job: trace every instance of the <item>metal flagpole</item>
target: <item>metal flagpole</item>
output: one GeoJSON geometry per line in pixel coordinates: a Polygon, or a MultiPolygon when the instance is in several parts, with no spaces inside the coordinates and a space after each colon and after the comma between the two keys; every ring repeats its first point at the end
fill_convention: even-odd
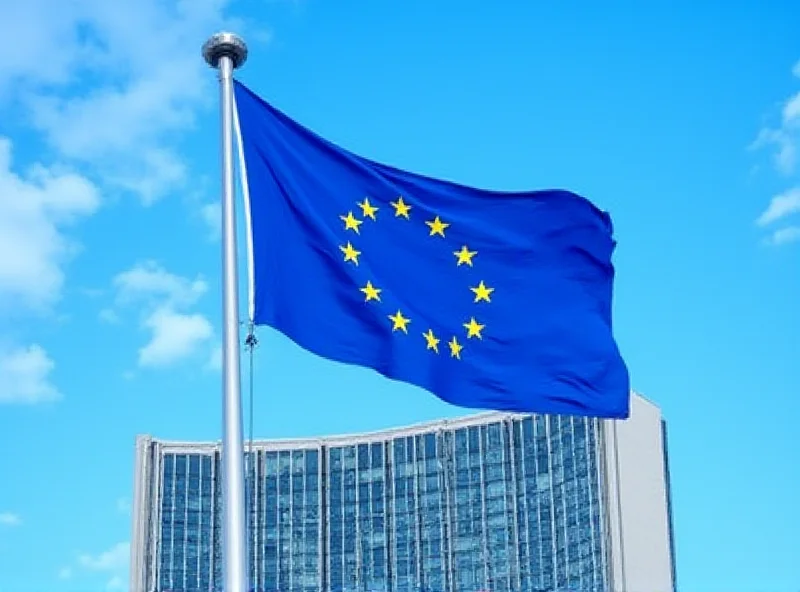
{"type": "Polygon", "coordinates": [[[223,546],[224,592],[247,592],[247,554],[242,404],[241,397],[239,327],[234,185],[233,142],[233,70],[242,65],[247,57],[247,47],[242,39],[231,33],[214,34],[203,46],[202,53],[208,64],[219,71],[221,106],[222,194],[223,296],[223,435],[222,454],[223,476],[223,546]]]}

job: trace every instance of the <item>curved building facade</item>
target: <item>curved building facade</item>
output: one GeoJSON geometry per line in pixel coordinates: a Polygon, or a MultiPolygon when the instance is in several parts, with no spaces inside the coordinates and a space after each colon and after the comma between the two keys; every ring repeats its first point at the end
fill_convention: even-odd
{"type": "MultiPolygon", "coordinates": [[[[247,457],[250,581],[257,590],[296,592],[363,591],[497,592],[571,590],[598,592],[674,590],[674,572],[663,422],[656,408],[636,396],[630,421],[614,422],[575,417],[491,413],[366,434],[300,440],[255,442],[247,457]]],[[[222,589],[220,444],[168,442],[141,435],[137,440],[131,572],[131,592],[205,592],[222,589]]]]}

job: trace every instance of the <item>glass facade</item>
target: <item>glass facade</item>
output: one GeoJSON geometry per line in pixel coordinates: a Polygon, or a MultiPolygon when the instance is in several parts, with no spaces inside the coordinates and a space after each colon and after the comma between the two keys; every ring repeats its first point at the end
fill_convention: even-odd
{"type": "MultiPolygon", "coordinates": [[[[305,441],[256,443],[247,460],[250,573],[251,585],[258,590],[295,592],[368,591],[492,592],[574,590],[597,592],[610,591],[601,446],[602,424],[596,420],[574,417],[493,414],[377,434],[305,441]]],[[[205,592],[222,589],[220,518],[221,514],[219,451],[215,445],[174,444],[147,439],[153,484],[148,484],[141,540],[133,542],[141,547],[143,592],[205,592]]]]}

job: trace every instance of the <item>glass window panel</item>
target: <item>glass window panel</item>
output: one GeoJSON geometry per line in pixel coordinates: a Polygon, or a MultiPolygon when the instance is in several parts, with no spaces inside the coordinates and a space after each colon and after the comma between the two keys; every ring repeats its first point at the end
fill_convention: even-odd
{"type": "MultiPolygon", "coordinates": [[[[357,442],[350,445],[290,450],[260,450],[248,465],[248,511],[252,581],[259,590],[309,592],[320,590],[438,592],[490,589],[494,592],[527,592],[567,585],[597,592],[607,592],[603,506],[597,460],[597,422],[583,418],[527,416],[440,431],[418,432],[383,441],[357,442]]],[[[218,454],[204,454],[188,448],[187,453],[165,454],[158,474],[160,502],[159,544],[148,554],[160,590],[204,591],[221,584],[221,492],[218,454]]]]}

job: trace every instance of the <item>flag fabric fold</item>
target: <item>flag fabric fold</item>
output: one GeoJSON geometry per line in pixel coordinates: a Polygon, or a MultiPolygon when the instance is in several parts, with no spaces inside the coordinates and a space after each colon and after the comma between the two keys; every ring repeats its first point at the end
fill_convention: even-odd
{"type": "Polygon", "coordinates": [[[629,373],[613,337],[611,316],[614,269],[611,259],[615,245],[610,217],[581,196],[561,189],[511,193],[481,190],[407,172],[357,156],[320,137],[284,115],[237,81],[234,90],[248,186],[254,324],[273,327],[307,350],[328,359],[370,368],[389,378],[419,386],[453,405],[470,408],[622,418],[629,414],[629,373]]]}

